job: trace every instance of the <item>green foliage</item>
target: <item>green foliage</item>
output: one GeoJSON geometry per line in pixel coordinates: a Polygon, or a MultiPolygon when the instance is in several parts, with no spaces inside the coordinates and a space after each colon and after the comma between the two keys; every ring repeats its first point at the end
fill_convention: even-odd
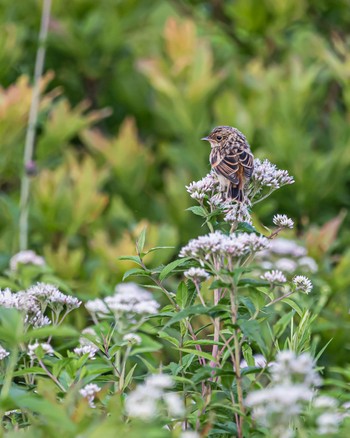
{"type": "MultiPolygon", "coordinates": [[[[111,294],[114,283],[136,279],[169,301],[158,316],[142,324],[142,347],[132,346],[121,392],[111,396],[108,389],[118,381],[102,346],[97,361],[73,357],[72,349],[77,343],[77,332],[86,327],[87,315],[83,309],[76,310],[62,327],[26,330],[21,313],[0,308],[0,339],[11,352],[1,376],[4,392],[1,401],[2,413],[14,410],[14,414],[4,416],[3,425],[8,435],[45,436],[115,436],[115,429],[132,436],[181,436],[181,429],[165,430],[161,418],[154,423],[125,422],[124,397],[148,371],[155,372],[159,367],[176,377],[176,389],[189,396],[188,420],[201,425],[204,436],[234,436],[237,432],[236,421],[231,421],[240,407],[223,403],[229,391],[238,392],[229,352],[214,376],[208,364],[213,358],[213,347],[223,348],[222,341],[213,340],[211,329],[216,318],[223,320],[223,335],[229,338],[237,328],[243,334],[242,355],[249,365],[243,372],[243,390],[260,385],[252,357],[257,351],[272,359],[278,349],[321,352],[319,363],[326,368],[326,383],[333,392],[348,387],[349,377],[343,365],[348,362],[348,319],[350,276],[349,229],[350,139],[350,62],[349,41],[350,9],[347,1],[284,0],[188,1],[156,0],[152,1],[74,0],[67,2],[53,1],[37,125],[29,216],[29,246],[46,259],[47,267],[23,266],[16,272],[9,270],[9,259],[18,252],[20,183],[23,171],[23,150],[33,89],[32,84],[42,2],[2,0],[0,7],[0,169],[0,287],[20,291],[39,281],[54,283],[86,300],[111,294]],[[202,288],[205,301],[219,288],[227,288],[233,280],[242,293],[238,304],[239,318],[232,324],[228,300],[203,306],[191,281],[182,279],[183,272],[196,264],[187,258],[175,259],[178,249],[192,237],[204,233],[204,225],[227,230],[227,224],[220,225],[221,209],[210,212],[202,206],[193,206],[184,186],[208,173],[208,146],[199,140],[216,125],[232,125],[244,132],[256,157],[267,158],[292,174],[297,184],[277,192],[254,208],[253,225],[240,223],[237,231],[266,234],[272,215],[280,211],[294,218],[297,230],[284,236],[302,240],[319,267],[314,294],[307,298],[290,296],[270,307],[274,297],[266,281],[250,276],[251,271],[238,268],[231,277],[227,272],[202,288]],[[28,367],[24,358],[24,343],[53,337],[56,355],[44,358],[46,367],[67,391],[65,395],[39,366],[28,367]],[[82,385],[94,381],[102,383],[99,411],[93,414],[86,401],[77,394],[82,385]],[[201,384],[210,381],[212,396],[210,402],[201,396],[201,384]],[[191,323],[199,340],[195,343],[187,323],[191,323]],[[34,428],[19,431],[20,427],[30,423],[34,428]]],[[[125,347],[115,338],[112,356],[125,347]]],[[[108,334],[108,324],[103,325],[100,333],[108,334]]]]}

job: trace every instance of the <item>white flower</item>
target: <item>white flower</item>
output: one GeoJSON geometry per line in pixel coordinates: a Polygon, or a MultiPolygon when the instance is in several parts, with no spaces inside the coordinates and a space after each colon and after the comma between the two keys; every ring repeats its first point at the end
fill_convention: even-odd
{"type": "Polygon", "coordinates": [[[125,403],[125,407],[128,417],[134,417],[139,418],[146,421],[152,419],[156,416],[158,412],[157,407],[157,403],[158,399],[147,392],[146,387],[140,384],[136,389],[127,396],[125,403]]]}
{"type": "Polygon", "coordinates": [[[79,391],[82,396],[87,399],[89,404],[91,408],[95,408],[94,400],[96,395],[101,389],[95,384],[87,384],[86,386],[79,391]]]}
{"type": "Polygon", "coordinates": [[[245,222],[251,225],[252,221],[250,213],[247,205],[242,203],[240,203],[234,202],[236,203],[232,204],[227,208],[225,208],[225,213],[224,220],[231,223],[234,222],[245,222]]]}
{"type": "Polygon", "coordinates": [[[184,405],[182,400],[178,394],[173,392],[169,392],[164,394],[163,398],[169,412],[170,416],[179,417],[183,416],[185,412],[184,405]]]}
{"type": "Polygon", "coordinates": [[[205,269],[192,267],[188,271],[184,272],[184,276],[194,282],[201,282],[206,280],[211,276],[204,270],[205,269]]]}
{"type": "Polygon", "coordinates": [[[17,308],[18,304],[18,298],[16,294],[12,294],[11,290],[8,288],[4,289],[6,290],[0,290],[0,306],[7,308],[17,308]]]}
{"type": "Polygon", "coordinates": [[[172,379],[169,375],[163,374],[153,374],[147,378],[146,383],[147,386],[155,388],[160,388],[164,389],[167,388],[171,388],[174,384],[172,379]]]}
{"type": "Polygon", "coordinates": [[[322,409],[327,408],[325,409],[332,408],[336,408],[337,406],[337,400],[332,397],[331,397],[324,395],[320,395],[313,400],[313,407],[316,408],[320,408],[322,409]]]}
{"type": "Polygon", "coordinates": [[[37,283],[36,285],[32,286],[28,289],[26,293],[33,296],[39,300],[43,300],[48,303],[52,305],[56,305],[65,306],[69,309],[73,309],[77,308],[81,305],[81,301],[80,301],[75,297],[70,296],[63,293],[55,286],[51,284],[43,283],[37,283]]]}
{"type": "Polygon", "coordinates": [[[95,356],[99,349],[95,346],[93,345],[82,345],[84,346],[77,347],[73,350],[75,354],[79,355],[77,356],[82,356],[86,354],[88,354],[88,358],[94,360],[95,358],[95,356]]]}
{"type": "Polygon", "coordinates": [[[314,273],[318,271],[318,266],[316,262],[313,258],[306,256],[301,258],[298,261],[298,266],[312,273],[314,273]]]}
{"type": "Polygon", "coordinates": [[[180,438],[200,438],[200,436],[197,432],[193,431],[186,430],[181,433],[180,438]]]}
{"type": "Polygon", "coordinates": [[[269,282],[271,284],[280,283],[284,283],[287,281],[286,278],[282,272],[278,270],[271,270],[273,271],[268,271],[263,274],[260,278],[265,280],[269,282]]]}
{"type": "Polygon", "coordinates": [[[112,296],[104,298],[104,301],[107,306],[113,313],[118,314],[126,313],[144,315],[157,313],[160,304],[154,300],[151,293],[134,283],[130,282],[126,283],[118,284],[115,289],[116,293],[112,296]]]}
{"type": "Polygon", "coordinates": [[[123,341],[127,342],[133,345],[140,345],[142,341],[141,337],[139,335],[132,333],[130,333],[123,336],[123,341]]]}
{"type": "Polygon", "coordinates": [[[0,360],[2,360],[10,354],[8,351],[6,351],[0,344],[0,360]]]}
{"type": "Polygon", "coordinates": [[[218,189],[219,183],[217,178],[214,172],[211,172],[199,181],[190,183],[186,188],[191,197],[196,200],[201,201],[206,195],[211,196],[214,191],[218,189]]]}
{"type": "Polygon", "coordinates": [[[236,258],[268,248],[270,243],[269,239],[255,234],[242,233],[237,235],[233,234],[228,236],[219,231],[216,231],[203,236],[200,236],[196,239],[191,240],[186,246],[181,249],[179,256],[182,257],[190,257],[199,261],[199,263],[203,266],[206,261],[210,260],[214,255],[223,258],[236,258]]]}
{"type": "Polygon", "coordinates": [[[285,272],[292,273],[296,270],[298,265],[297,264],[294,260],[283,257],[276,261],[275,265],[277,269],[278,269],[285,272]]]}
{"type": "Polygon", "coordinates": [[[273,382],[277,384],[285,384],[302,383],[310,387],[320,385],[321,381],[319,376],[314,368],[315,364],[311,356],[306,352],[299,355],[292,351],[288,350],[284,350],[279,352],[274,363],[271,366],[271,373],[273,382]]]}
{"type": "Polygon", "coordinates": [[[262,162],[260,159],[256,158],[254,161],[254,171],[252,177],[252,182],[262,187],[266,186],[271,188],[277,189],[285,185],[294,183],[294,178],[289,175],[288,171],[278,169],[276,165],[273,164],[266,159],[262,162]]]}
{"type": "Polygon", "coordinates": [[[103,300],[97,298],[97,299],[87,301],[85,304],[85,308],[91,313],[99,315],[99,316],[108,314],[110,312],[109,311],[106,305],[103,300]]]}
{"type": "Polygon", "coordinates": [[[52,356],[54,354],[54,350],[53,349],[49,343],[40,343],[36,342],[33,344],[29,344],[27,353],[30,358],[33,359],[37,357],[41,358],[42,355],[48,355],[52,356]]]}
{"type": "Polygon", "coordinates": [[[305,256],[307,254],[307,250],[303,247],[297,244],[295,241],[283,238],[277,238],[272,240],[269,249],[269,251],[275,254],[288,256],[299,257],[305,256]]]}
{"type": "Polygon", "coordinates": [[[307,277],[299,275],[300,276],[295,276],[292,281],[296,287],[296,290],[309,294],[311,291],[313,287],[312,283],[311,282],[307,277]]]}
{"type": "Polygon", "coordinates": [[[343,418],[343,417],[340,413],[336,412],[325,412],[317,418],[316,422],[318,427],[317,431],[319,435],[324,435],[333,434],[337,433],[341,422],[342,422],[343,418]]]}
{"type": "Polygon", "coordinates": [[[184,413],[184,406],[180,398],[177,393],[166,392],[166,390],[173,386],[173,381],[170,376],[163,374],[154,374],[146,378],[144,383],[136,387],[137,388],[127,396],[125,403],[126,412],[129,417],[136,417],[146,421],[152,419],[161,413],[164,406],[169,414],[174,417],[181,417],[184,413]]]}
{"type": "Polygon", "coordinates": [[[293,220],[284,215],[283,215],[278,214],[273,217],[273,223],[277,226],[281,228],[288,228],[292,229],[294,225],[294,224],[293,220]]]}
{"type": "Polygon", "coordinates": [[[11,271],[17,271],[18,267],[18,265],[23,264],[30,264],[38,266],[45,266],[45,261],[42,256],[37,255],[34,251],[30,250],[23,250],[13,256],[10,260],[10,267],[11,271]]]}
{"type": "MultiPolygon", "coordinates": [[[[254,361],[254,365],[255,367],[264,368],[267,366],[267,362],[266,358],[262,355],[261,354],[257,354],[253,356],[254,361]]],[[[248,367],[248,362],[247,364],[246,360],[242,360],[240,364],[240,368],[244,368],[248,367]]]]}

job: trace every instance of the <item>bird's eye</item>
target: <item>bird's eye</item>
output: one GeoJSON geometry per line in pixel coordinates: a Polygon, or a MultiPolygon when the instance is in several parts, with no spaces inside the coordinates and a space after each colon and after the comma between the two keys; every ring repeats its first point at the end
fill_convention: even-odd
{"type": "Polygon", "coordinates": [[[217,137],[216,135],[216,139],[219,141],[222,140],[222,136],[218,135],[217,137]]]}

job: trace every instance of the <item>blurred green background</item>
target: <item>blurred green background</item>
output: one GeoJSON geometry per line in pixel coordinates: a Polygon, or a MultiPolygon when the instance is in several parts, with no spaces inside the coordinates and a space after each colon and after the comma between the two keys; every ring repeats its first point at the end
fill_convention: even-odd
{"type": "MultiPolygon", "coordinates": [[[[255,156],[268,159],[295,176],[296,183],[275,193],[254,211],[256,221],[271,226],[273,213],[286,213],[296,221],[296,231],[288,236],[303,240],[320,267],[314,300],[324,299],[325,305],[314,332],[324,341],[335,338],[325,354],[332,363],[344,361],[350,347],[347,335],[350,279],[349,220],[350,187],[350,9],[348,0],[237,0],[233,1],[159,0],[71,0],[67,2],[53,0],[35,153],[39,173],[32,178],[29,247],[44,256],[52,270],[78,294],[95,297],[104,287],[117,283],[131,265],[117,260],[117,256],[134,253],[135,239],[144,227],[148,227],[147,246],[174,245],[174,250],[150,255],[148,261],[152,265],[168,262],[189,238],[205,232],[199,218],[194,218],[186,209],[193,204],[184,187],[209,172],[209,145],[199,140],[215,126],[222,124],[235,126],[247,136],[255,156]]],[[[32,91],[31,87],[40,25],[41,0],[2,0],[0,7],[0,267],[5,271],[10,257],[18,251],[19,198],[25,134],[32,91]]]]}

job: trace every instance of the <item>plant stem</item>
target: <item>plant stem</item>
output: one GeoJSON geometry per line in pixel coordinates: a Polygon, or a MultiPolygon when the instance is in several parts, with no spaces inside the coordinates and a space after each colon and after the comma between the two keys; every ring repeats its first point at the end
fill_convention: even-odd
{"type": "Polygon", "coordinates": [[[1,399],[5,399],[8,395],[11,385],[15,368],[17,364],[18,354],[19,353],[18,346],[14,346],[11,352],[11,353],[8,365],[5,374],[3,386],[1,392],[1,399]]]}
{"type": "Polygon", "coordinates": [[[40,365],[46,373],[57,385],[61,390],[61,391],[65,393],[66,391],[66,390],[58,380],[46,367],[43,362],[39,359],[38,360],[38,361],[40,365]]]}
{"type": "Polygon", "coordinates": [[[39,36],[39,46],[36,55],[33,91],[29,115],[28,125],[25,142],[24,153],[24,167],[21,184],[20,212],[19,225],[19,238],[20,250],[25,250],[28,246],[28,222],[29,206],[30,184],[30,179],[26,172],[26,166],[32,161],[34,149],[35,134],[38,116],[40,92],[40,81],[43,71],[45,56],[45,45],[47,37],[50,16],[51,0],[43,0],[43,6],[41,20],[41,24],[39,36]]]}
{"type": "Polygon", "coordinates": [[[266,305],[266,307],[268,307],[284,299],[285,298],[286,298],[293,294],[295,291],[293,290],[286,294],[278,298],[277,298],[266,305]]]}

